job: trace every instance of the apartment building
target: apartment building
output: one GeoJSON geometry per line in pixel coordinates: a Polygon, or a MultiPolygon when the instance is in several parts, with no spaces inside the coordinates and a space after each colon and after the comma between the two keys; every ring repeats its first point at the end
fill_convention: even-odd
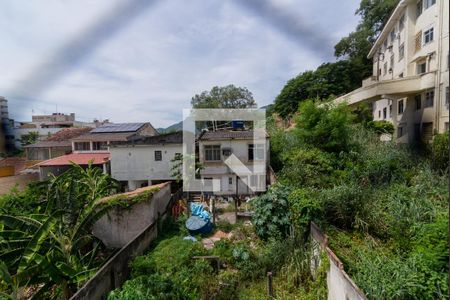
{"type": "Polygon", "coordinates": [[[401,0],[394,10],[385,26],[368,54],[369,58],[373,59],[373,75],[362,82],[362,87],[336,99],[335,103],[344,102],[353,105],[363,102],[371,103],[374,120],[386,120],[392,122],[395,128],[394,138],[401,143],[410,143],[420,140],[427,142],[431,140],[434,133],[448,131],[449,123],[449,0],[401,0]]]}
{"type": "Polygon", "coordinates": [[[266,176],[269,165],[269,136],[264,131],[260,134],[255,133],[258,137],[256,143],[253,130],[225,130],[223,131],[214,131],[202,133],[198,139],[199,162],[202,166],[201,177],[207,183],[215,179],[220,180],[220,192],[214,192],[215,195],[249,195],[254,194],[259,191],[264,191],[267,185],[267,178],[266,176]],[[239,175],[234,172],[235,169],[243,167],[251,171],[252,175],[239,175]],[[225,162],[232,154],[239,160],[234,168],[225,162]],[[241,162],[244,166],[238,166],[241,162]]]}

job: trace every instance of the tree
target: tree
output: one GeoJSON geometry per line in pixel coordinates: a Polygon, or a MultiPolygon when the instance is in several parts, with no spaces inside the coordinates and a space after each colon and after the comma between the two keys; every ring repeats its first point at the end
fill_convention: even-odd
{"type": "Polygon", "coordinates": [[[33,131],[26,134],[21,135],[21,141],[20,139],[22,146],[30,145],[33,144],[37,142],[39,138],[39,133],[33,131]]]}
{"type": "Polygon", "coordinates": [[[205,91],[192,97],[191,104],[193,108],[251,108],[256,107],[256,103],[251,92],[247,88],[237,87],[233,85],[229,85],[222,87],[215,86],[209,91],[205,91]]]}

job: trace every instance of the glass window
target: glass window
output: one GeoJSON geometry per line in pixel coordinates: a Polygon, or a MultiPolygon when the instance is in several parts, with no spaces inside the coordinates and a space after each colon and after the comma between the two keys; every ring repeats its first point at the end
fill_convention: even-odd
{"type": "Polygon", "coordinates": [[[220,145],[205,145],[204,147],[205,161],[220,161],[221,159],[220,149],[220,145]]]}
{"type": "Polygon", "coordinates": [[[426,62],[422,62],[424,63],[418,63],[417,66],[417,74],[421,74],[426,73],[426,62]]]}
{"type": "Polygon", "coordinates": [[[419,94],[415,96],[415,104],[416,110],[420,110],[421,108],[421,94],[419,94]]]}
{"type": "Polygon", "coordinates": [[[156,150],[155,149],[154,154],[155,161],[162,161],[162,151],[158,150],[156,150]]]}
{"type": "Polygon", "coordinates": [[[378,113],[378,118],[381,118],[381,110],[379,110],[378,113]]]}
{"type": "Polygon", "coordinates": [[[383,119],[386,119],[387,117],[387,108],[385,108],[387,107],[383,108],[383,119]]]}
{"type": "Polygon", "coordinates": [[[256,160],[262,160],[265,158],[264,151],[264,144],[249,144],[248,147],[248,155],[249,161],[256,160]]]}
{"type": "Polygon", "coordinates": [[[397,138],[399,138],[403,136],[406,132],[405,131],[406,127],[400,126],[397,129],[397,138]]]}
{"type": "Polygon", "coordinates": [[[257,175],[250,175],[250,186],[252,187],[256,187],[257,185],[257,175]]]}
{"type": "Polygon", "coordinates": [[[401,99],[398,103],[398,114],[402,114],[404,110],[404,101],[402,100],[401,99]]]}
{"type": "Polygon", "coordinates": [[[75,151],[89,151],[90,149],[90,142],[75,142],[74,145],[75,151]]]}
{"type": "Polygon", "coordinates": [[[386,75],[387,73],[387,62],[385,62],[383,66],[383,75],[386,75]]]}
{"type": "Polygon", "coordinates": [[[229,185],[232,185],[233,183],[233,178],[231,177],[229,177],[228,180],[229,185]]]}
{"type": "Polygon", "coordinates": [[[425,107],[433,107],[434,103],[434,90],[432,90],[427,92],[426,91],[425,98],[425,107]]]}
{"type": "Polygon", "coordinates": [[[93,142],[93,150],[107,150],[107,142],[93,142]]]}
{"type": "Polygon", "coordinates": [[[434,28],[431,28],[427,30],[423,33],[423,43],[426,44],[432,42],[434,38],[434,28]]]}
{"type": "Polygon", "coordinates": [[[399,47],[399,61],[401,61],[404,57],[404,43],[402,43],[399,47]]]}
{"type": "Polygon", "coordinates": [[[425,0],[424,3],[424,8],[426,9],[430,7],[436,3],[436,0],[425,0]]]}
{"type": "Polygon", "coordinates": [[[416,11],[416,16],[418,17],[422,14],[423,8],[423,4],[422,0],[420,0],[417,2],[416,11]]]}

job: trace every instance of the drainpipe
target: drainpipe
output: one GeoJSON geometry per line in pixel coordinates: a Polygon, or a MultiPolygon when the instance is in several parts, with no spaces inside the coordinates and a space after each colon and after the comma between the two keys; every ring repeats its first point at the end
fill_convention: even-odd
{"type": "Polygon", "coordinates": [[[443,32],[443,25],[444,1],[446,0],[442,0],[438,2],[440,6],[438,13],[439,32],[438,45],[436,53],[437,57],[437,66],[435,82],[435,96],[436,100],[435,113],[435,124],[434,126],[436,131],[439,132],[441,103],[440,83],[441,71],[441,67],[442,61],[441,56],[443,32]]]}

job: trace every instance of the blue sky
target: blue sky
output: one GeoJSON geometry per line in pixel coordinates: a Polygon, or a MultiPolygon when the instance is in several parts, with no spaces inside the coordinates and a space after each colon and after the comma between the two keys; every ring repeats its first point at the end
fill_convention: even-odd
{"type": "Polygon", "coordinates": [[[360,0],[188,0],[43,0],[37,1],[5,0],[0,3],[0,94],[9,100],[10,117],[22,121],[30,120],[33,110],[35,114],[50,113],[56,110],[67,113],[74,112],[81,121],[91,121],[95,118],[108,119],[114,122],[150,121],[155,127],[165,127],[181,120],[182,108],[189,108],[191,96],[216,85],[233,84],[246,87],[252,92],[259,106],[271,104],[287,80],[303,71],[315,68],[323,62],[334,61],[332,46],[342,37],[354,29],[359,19],[354,14],[360,0]]]}

